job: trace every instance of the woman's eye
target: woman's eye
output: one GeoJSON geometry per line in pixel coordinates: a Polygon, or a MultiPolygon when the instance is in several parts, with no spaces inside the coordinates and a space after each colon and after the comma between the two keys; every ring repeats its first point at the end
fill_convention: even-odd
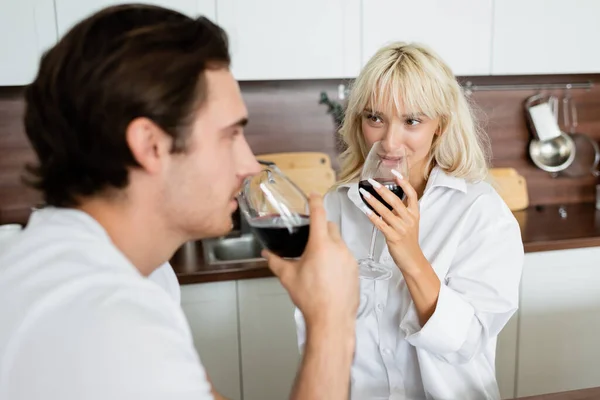
{"type": "Polygon", "coordinates": [[[369,121],[376,123],[382,123],[383,121],[380,116],[373,114],[367,114],[367,116],[366,116],[369,121]]]}
{"type": "Polygon", "coordinates": [[[410,126],[414,126],[419,124],[422,122],[418,119],[412,118],[410,118],[406,120],[406,124],[410,126]]]}

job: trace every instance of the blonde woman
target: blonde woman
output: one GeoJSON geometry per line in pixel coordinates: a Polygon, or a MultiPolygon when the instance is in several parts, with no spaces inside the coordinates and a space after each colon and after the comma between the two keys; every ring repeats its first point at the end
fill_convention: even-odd
{"type": "MultiPolygon", "coordinates": [[[[524,255],[519,226],[509,209],[491,186],[484,181],[487,174],[487,140],[475,123],[469,105],[449,67],[431,50],[417,44],[395,43],[378,50],[354,82],[341,133],[348,147],[343,155],[340,182],[325,198],[328,219],[339,224],[343,238],[358,260],[368,254],[372,225],[376,226],[385,238],[376,248],[376,260],[394,268],[390,280],[361,280],[361,305],[358,313],[356,352],[352,371],[352,399],[426,399],[479,400],[500,398],[495,372],[495,352],[497,336],[517,309],[519,285],[524,255]],[[378,217],[362,203],[357,184],[365,158],[371,146],[381,140],[388,149],[403,147],[409,158],[410,174],[396,179],[408,197],[404,203],[383,186],[376,190],[394,209],[390,211],[372,196],[367,200],[382,217],[378,217]]],[[[305,331],[302,315],[296,311],[300,348],[304,344],[305,331]]]]}

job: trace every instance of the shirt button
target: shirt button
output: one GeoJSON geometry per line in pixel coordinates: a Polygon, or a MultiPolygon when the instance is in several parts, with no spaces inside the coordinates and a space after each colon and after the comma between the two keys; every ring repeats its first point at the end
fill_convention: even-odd
{"type": "Polygon", "coordinates": [[[383,304],[379,303],[378,305],[377,303],[377,309],[380,311],[382,311],[384,307],[383,304]]]}
{"type": "Polygon", "coordinates": [[[392,352],[389,348],[384,348],[383,351],[384,354],[389,356],[390,354],[391,356],[392,352]]]}

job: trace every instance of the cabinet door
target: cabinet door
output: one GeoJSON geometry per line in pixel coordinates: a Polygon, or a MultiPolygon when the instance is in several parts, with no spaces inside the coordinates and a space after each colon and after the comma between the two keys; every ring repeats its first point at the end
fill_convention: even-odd
{"type": "Polygon", "coordinates": [[[276,400],[287,399],[291,391],[298,367],[300,356],[297,344],[294,316],[294,307],[287,293],[276,278],[267,278],[238,281],[241,350],[243,385],[243,400],[276,400]]]}
{"type": "Polygon", "coordinates": [[[53,0],[0,0],[0,86],[18,86],[30,84],[35,77],[43,51],[55,44],[57,36],[54,14],[54,5],[53,0]]]}
{"type": "Polygon", "coordinates": [[[518,346],[519,350],[518,358],[517,393],[518,397],[600,386],[600,375],[599,371],[600,349],[598,343],[600,335],[600,247],[584,249],[568,250],[526,254],[522,282],[518,346]]]}
{"type": "Polygon", "coordinates": [[[496,0],[494,6],[493,63],[492,74],[546,74],[600,72],[600,54],[597,50],[597,43],[600,36],[600,2],[596,0],[496,0]]]}
{"type": "Polygon", "coordinates": [[[363,0],[362,5],[363,27],[363,48],[362,59],[363,65],[382,46],[392,41],[419,42],[429,46],[445,60],[456,75],[490,75],[491,67],[492,0],[363,0]]]}
{"type": "MultiPolygon", "coordinates": [[[[56,15],[58,30],[60,36],[64,35],[69,29],[81,20],[98,11],[106,7],[131,2],[123,0],[55,0],[56,6],[56,15]]],[[[144,0],[143,3],[160,6],[172,9],[193,17],[203,15],[214,21],[215,19],[215,0],[144,0]]]]}
{"type": "Polygon", "coordinates": [[[217,21],[227,32],[230,38],[232,57],[232,69],[237,79],[242,80],[310,79],[323,78],[339,78],[356,76],[360,63],[360,0],[251,0],[217,0],[217,21]]]}
{"type": "Polygon", "coordinates": [[[204,366],[216,389],[225,397],[232,400],[241,400],[241,394],[238,329],[237,298],[235,281],[190,285],[181,286],[182,302],[182,308],[189,322],[194,339],[194,343],[204,366]]]}
{"type": "Polygon", "coordinates": [[[509,321],[501,332],[498,337],[496,355],[496,374],[500,392],[502,399],[512,399],[516,396],[515,389],[517,353],[518,327],[518,311],[509,321]]]}

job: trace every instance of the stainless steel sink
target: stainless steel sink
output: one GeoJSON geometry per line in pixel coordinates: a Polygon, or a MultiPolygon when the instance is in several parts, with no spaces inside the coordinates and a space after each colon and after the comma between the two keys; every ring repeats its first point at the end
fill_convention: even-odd
{"type": "Polygon", "coordinates": [[[232,237],[216,239],[206,239],[202,241],[204,249],[204,253],[205,259],[208,264],[223,264],[235,262],[244,262],[257,261],[263,259],[260,254],[262,249],[261,245],[255,237],[251,234],[245,234],[238,237],[232,237]]]}

